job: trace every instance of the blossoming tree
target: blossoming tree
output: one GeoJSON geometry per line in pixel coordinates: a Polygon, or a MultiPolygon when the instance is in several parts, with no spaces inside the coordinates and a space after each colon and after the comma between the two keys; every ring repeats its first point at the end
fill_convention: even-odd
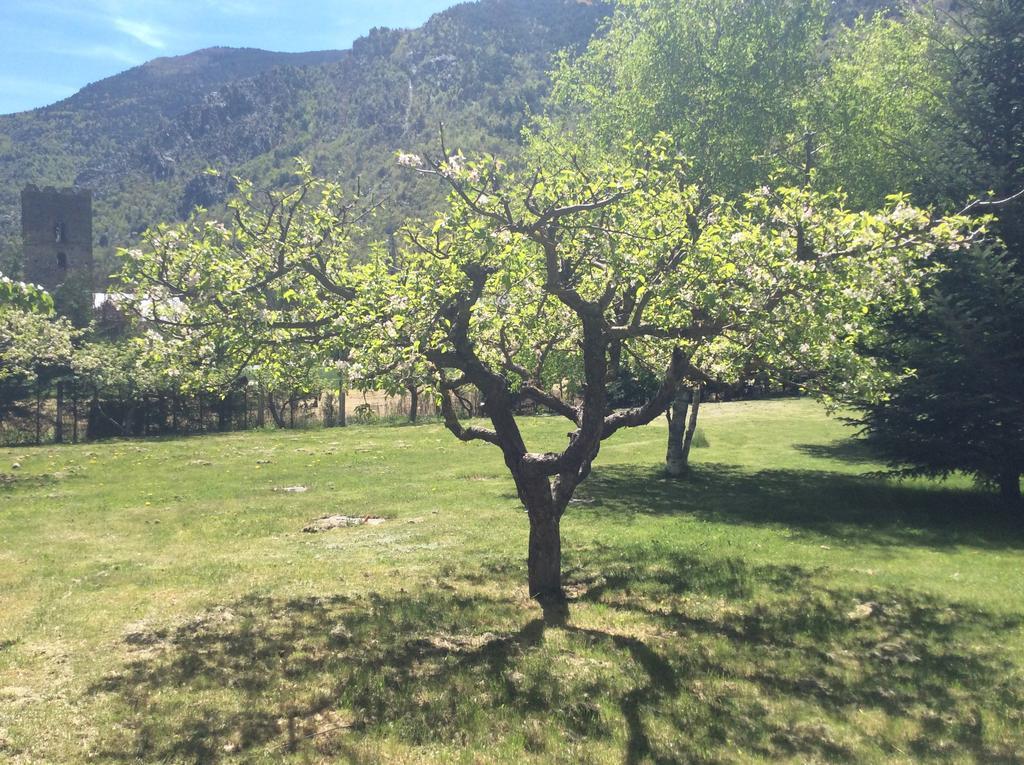
{"type": "Polygon", "coordinates": [[[686,183],[686,163],[672,154],[665,136],[653,148],[636,147],[629,163],[585,163],[554,149],[541,163],[513,174],[492,157],[475,163],[444,151],[439,159],[403,157],[404,163],[443,180],[452,188],[448,206],[428,230],[409,233],[409,245],[397,266],[379,259],[358,300],[362,315],[375,317],[358,345],[371,348],[389,344],[388,328],[398,326],[412,337],[411,349],[432,366],[438,380],[446,425],[458,439],[485,441],[500,449],[530,521],[528,572],[530,594],[542,598],[560,595],[560,520],[579,484],[587,477],[603,442],[622,428],[643,425],[665,412],[682,381],[724,376],[755,356],[763,364],[811,370],[834,388],[872,389],[882,384],[884,373],[858,350],[888,311],[915,307],[936,247],[968,245],[974,235],[961,219],[936,220],[898,198],[877,213],[846,211],[841,195],[822,195],[803,188],[760,189],[736,207],[720,201],[701,209],[696,187],[686,183]],[[662,383],[644,404],[614,412],[608,405],[608,364],[613,344],[662,363],[662,383]],[[526,400],[565,418],[572,429],[561,452],[533,452],[526,444],[515,414],[526,400]],[[459,422],[450,396],[470,385],[482,392],[490,427],[459,422]],[[579,400],[565,400],[554,391],[567,357],[583,379],[579,400]]]}
{"type": "Polygon", "coordinates": [[[739,205],[700,205],[696,187],[687,183],[687,168],[664,137],[652,147],[634,147],[627,161],[585,161],[556,149],[535,151],[532,164],[514,173],[493,157],[473,162],[443,149],[438,159],[404,155],[400,161],[449,185],[449,203],[431,226],[409,226],[404,247],[371,247],[367,258],[356,257],[360,203],[306,173],[297,188],[270,195],[262,205],[245,185],[230,227],[210,222],[153,234],[149,248],[131,253],[125,275],[151,307],[152,321],[188,332],[212,332],[226,344],[271,360],[276,349],[301,340],[329,358],[350,349],[353,363],[386,373],[410,368],[433,376],[446,426],[459,440],[488,442],[500,450],[529,518],[528,581],[530,594],[544,600],[561,595],[561,519],[576,489],[589,473],[603,441],[623,428],[644,425],[665,412],[682,381],[724,375],[755,356],[763,365],[800,366],[843,386],[871,390],[885,374],[858,350],[889,310],[914,308],[936,247],[969,245],[973,235],[959,219],[935,221],[900,198],[876,213],[850,213],[837,195],[822,195],[803,188],[760,189],[739,205]],[[647,401],[628,409],[611,410],[608,394],[608,362],[613,348],[661,362],[661,383],[647,401]],[[561,451],[531,451],[516,420],[525,401],[565,418],[571,429],[561,451]],[[472,385],[482,394],[488,425],[460,421],[453,400],[472,385]],[[567,369],[580,380],[578,396],[561,396],[567,369]],[[159,315],[171,297],[186,307],[185,313],[159,315]]]}

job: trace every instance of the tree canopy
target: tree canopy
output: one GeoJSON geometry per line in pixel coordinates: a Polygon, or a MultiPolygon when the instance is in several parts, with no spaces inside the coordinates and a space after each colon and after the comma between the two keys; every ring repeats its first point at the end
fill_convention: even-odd
{"type": "Polygon", "coordinates": [[[70,367],[76,331],[67,320],[52,315],[54,301],[42,288],[0,275],[0,422],[14,415],[26,415],[28,411],[21,402],[35,393],[40,382],[65,372],[70,367]]]}
{"type": "Polygon", "coordinates": [[[848,211],[840,195],[821,195],[806,187],[763,188],[736,205],[719,200],[707,207],[667,135],[649,145],[635,144],[617,160],[585,160],[552,146],[534,148],[545,161],[513,170],[492,156],[475,161],[443,149],[437,158],[403,155],[403,163],[450,186],[449,203],[432,225],[408,227],[404,247],[376,246],[365,262],[352,256],[360,209],[335,186],[307,176],[299,187],[261,198],[246,186],[229,225],[206,221],[153,233],[151,249],[130,253],[125,277],[138,288],[136,300],[147,320],[176,332],[217,337],[249,358],[299,338],[320,353],[350,352],[352,360],[426,365],[435,380],[446,425],[459,439],[490,442],[501,450],[531,520],[530,585],[532,594],[550,594],[560,589],[559,520],[606,438],[621,428],[645,424],[664,412],[683,378],[732,374],[753,355],[767,367],[794,366],[863,391],[881,384],[882,369],[858,350],[888,312],[915,307],[935,248],[953,243],[965,247],[974,235],[961,220],[936,220],[900,198],[875,213],[848,211]],[[663,378],[646,402],[612,411],[608,398],[608,354],[613,342],[661,363],[663,378]],[[531,451],[516,422],[517,407],[526,400],[568,419],[573,429],[561,452],[531,451]],[[460,422],[451,398],[469,385],[482,392],[490,427],[460,422]],[[559,396],[565,368],[577,368],[581,382],[578,401],[559,396]]]}
{"type": "Polygon", "coordinates": [[[948,272],[925,295],[925,311],[900,315],[870,346],[881,363],[900,373],[881,400],[852,395],[846,401],[866,413],[861,421],[871,442],[889,458],[895,471],[942,476],[958,469],[999,486],[1006,498],[1018,499],[1021,451],[1019,326],[1024,323],[1019,278],[1024,260],[1024,160],[1024,18],[1019,3],[996,0],[970,0],[947,11],[926,7],[902,23],[877,19],[846,34],[831,65],[826,93],[835,94],[828,109],[840,140],[828,154],[820,176],[848,184],[865,203],[896,185],[942,208],[993,216],[988,227],[1000,239],[980,248],[942,253],[948,272]]]}
{"type": "MultiPolygon", "coordinates": [[[[979,249],[992,246],[984,222],[915,207],[908,191],[948,206],[979,153],[954,141],[939,126],[967,115],[940,91],[958,69],[939,55],[949,29],[927,26],[925,18],[865,20],[828,38],[821,3],[625,0],[607,30],[577,62],[561,62],[555,97],[578,121],[568,138],[558,136],[563,117],[539,121],[519,159],[468,156],[441,143],[439,154],[400,153],[399,165],[448,189],[448,198],[433,222],[410,222],[384,242],[368,236],[377,204],[300,166],[296,185],[265,193],[244,180],[223,222],[200,214],[183,226],[159,226],[126,259],[124,275],[138,316],[199,367],[211,360],[229,376],[252,367],[266,380],[295,380],[297,371],[344,363],[348,374],[392,389],[426,386],[436,391],[446,426],[459,440],[487,442],[500,450],[530,519],[529,582],[531,594],[547,597],[560,589],[560,519],[607,438],[624,427],[643,425],[666,411],[682,384],[737,379],[754,369],[770,377],[789,373],[826,398],[883,406],[897,382],[914,378],[905,361],[922,359],[944,314],[925,301],[983,273],[998,280],[1009,311],[1017,288],[1005,269],[979,249]],[[560,450],[541,450],[527,445],[516,418],[526,402],[567,420],[571,429],[560,450]],[[625,358],[659,371],[654,385],[616,409],[616,370],[625,358]],[[455,400],[472,388],[482,393],[487,424],[460,420],[455,400]],[[919,328],[918,339],[897,337],[900,324],[919,328]],[[917,28],[935,31],[934,37],[916,38],[917,28]]],[[[973,294],[948,303],[981,323],[984,303],[973,294]]],[[[985,320],[997,345],[1017,342],[1012,325],[985,320]]],[[[960,464],[980,474],[990,468],[960,464]]],[[[968,370],[969,356],[953,365],[968,370]]]]}
{"type": "Polygon", "coordinates": [[[801,106],[811,88],[821,53],[829,4],[818,0],[761,0],[739,3],[728,0],[628,0],[618,3],[605,35],[595,36],[582,56],[563,59],[555,74],[554,101],[576,117],[572,125],[583,140],[592,141],[615,153],[625,137],[650,142],[661,131],[672,134],[692,162],[692,178],[705,193],[736,197],[766,182],[779,167],[788,164],[795,144],[799,156],[804,129],[801,106]]]}

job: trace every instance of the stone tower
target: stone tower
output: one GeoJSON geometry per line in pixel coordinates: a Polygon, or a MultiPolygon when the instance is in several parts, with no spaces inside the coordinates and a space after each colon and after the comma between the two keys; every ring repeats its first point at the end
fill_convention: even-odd
{"type": "Polygon", "coordinates": [[[21,211],[24,277],[26,281],[40,285],[52,293],[67,280],[83,291],[91,292],[93,271],[92,218],[92,196],[89,190],[73,188],[40,188],[28,184],[21,192],[21,211]]]}

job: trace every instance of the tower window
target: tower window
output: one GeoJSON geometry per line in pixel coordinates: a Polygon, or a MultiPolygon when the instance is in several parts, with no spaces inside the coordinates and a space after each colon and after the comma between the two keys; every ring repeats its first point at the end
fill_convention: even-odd
{"type": "Polygon", "coordinates": [[[65,241],[66,233],[65,229],[65,225],[62,221],[56,224],[54,233],[55,237],[55,242],[60,243],[65,241]]]}
{"type": "Polygon", "coordinates": [[[67,261],[67,257],[66,253],[62,252],[58,252],[56,258],[58,268],[62,269],[66,269],[68,264],[67,261]]]}

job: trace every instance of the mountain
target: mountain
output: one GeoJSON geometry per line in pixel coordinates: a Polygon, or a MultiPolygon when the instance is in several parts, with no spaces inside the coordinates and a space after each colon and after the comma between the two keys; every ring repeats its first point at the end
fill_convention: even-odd
{"type": "Polygon", "coordinates": [[[551,57],[560,50],[583,47],[610,10],[604,3],[569,0],[485,0],[453,6],[414,30],[374,29],[347,51],[276,53],[252,49],[212,48],[177,57],[158,59],[101,81],[54,105],[0,118],[0,271],[17,274],[20,257],[18,193],[24,184],[84,186],[93,189],[97,264],[108,273],[114,266],[113,250],[132,244],[150,224],[186,217],[196,205],[217,206],[230,192],[230,175],[237,174],[271,186],[288,181],[297,155],[312,160],[316,172],[377,189],[389,202],[376,225],[381,231],[392,227],[405,213],[429,214],[440,201],[440,189],[394,167],[395,152],[436,146],[441,122],[449,145],[495,152],[513,151],[529,111],[537,109],[547,91],[551,57]]]}

